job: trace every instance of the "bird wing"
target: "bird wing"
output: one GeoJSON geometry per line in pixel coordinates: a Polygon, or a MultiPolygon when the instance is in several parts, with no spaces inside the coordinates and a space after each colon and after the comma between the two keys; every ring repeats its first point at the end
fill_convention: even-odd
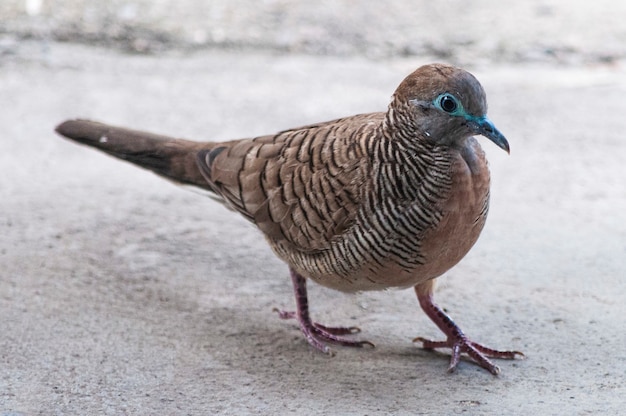
{"type": "Polygon", "coordinates": [[[326,249],[334,237],[342,234],[354,221],[368,180],[369,164],[365,142],[375,136],[384,117],[384,113],[371,113],[283,131],[277,134],[222,143],[211,149],[201,151],[198,155],[198,166],[214,191],[223,198],[226,203],[260,228],[271,241],[298,250],[307,252],[326,249]]]}

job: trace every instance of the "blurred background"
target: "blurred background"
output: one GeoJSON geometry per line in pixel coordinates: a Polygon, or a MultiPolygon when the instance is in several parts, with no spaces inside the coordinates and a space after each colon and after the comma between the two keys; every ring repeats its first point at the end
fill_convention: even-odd
{"type": "Polygon", "coordinates": [[[0,5],[0,53],[9,53],[19,39],[57,40],[105,45],[139,53],[157,53],[164,50],[213,48],[345,56],[362,56],[372,59],[406,56],[428,56],[462,65],[473,65],[485,62],[549,62],[563,64],[612,63],[626,55],[626,3],[607,0],[588,1],[542,0],[508,3],[495,0],[452,0],[435,2],[427,0],[396,0],[381,2],[350,0],[297,1],[293,0],[232,0],[228,1],[174,0],[1,0],[0,5]]]}

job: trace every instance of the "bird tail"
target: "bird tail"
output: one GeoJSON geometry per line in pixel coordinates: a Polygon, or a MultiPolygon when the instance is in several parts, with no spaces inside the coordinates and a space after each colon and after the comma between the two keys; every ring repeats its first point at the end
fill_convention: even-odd
{"type": "Polygon", "coordinates": [[[56,127],[56,132],[65,137],[76,142],[96,148],[108,154],[152,171],[157,174],[178,183],[196,186],[208,190],[212,190],[207,180],[203,177],[197,162],[198,153],[204,150],[209,150],[216,145],[208,142],[203,143],[180,139],[112,126],[97,122],[86,120],[68,120],[56,127]]]}

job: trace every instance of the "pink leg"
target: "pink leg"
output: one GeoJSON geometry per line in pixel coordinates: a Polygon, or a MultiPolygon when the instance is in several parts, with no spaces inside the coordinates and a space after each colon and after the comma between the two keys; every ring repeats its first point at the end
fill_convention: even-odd
{"type": "Polygon", "coordinates": [[[496,376],[500,371],[499,367],[492,363],[489,358],[513,359],[517,356],[524,357],[524,354],[518,351],[500,351],[489,348],[468,339],[463,332],[452,320],[445,312],[434,303],[432,295],[432,282],[427,282],[421,285],[417,285],[415,289],[421,307],[429,317],[442,331],[447,336],[447,340],[443,341],[434,341],[419,337],[415,338],[413,342],[422,342],[425,349],[447,348],[451,348],[452,352],[448,371],[453,372],[458,363],[461,354],[465,353],[470,357],[478,364],[496,376]]]}
{"type": "Polygon", "coordinates": [[[290,269],[293,284],[297,307],[297,311],[285,311],[274,309],[278,312],[281,319],[297,319],[299,323],[301,330],[309,344],[315,348],[327,354],[332,354],[331,350],[324,342],[330,342],[345,346],[360,347],[367,345],[374,347],[374,344],[368,341],[354,341],[340,336],[345,335],[354,334],[360,332],[359,328],[355,327],[329,327],[313,322],[310,318],[308,308],[308,302],[306,284],[306,279],[293,270],[290,269]]]}

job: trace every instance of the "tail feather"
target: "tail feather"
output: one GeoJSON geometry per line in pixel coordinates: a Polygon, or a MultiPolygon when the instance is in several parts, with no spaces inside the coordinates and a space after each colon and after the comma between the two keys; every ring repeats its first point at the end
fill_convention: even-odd
{"type": "Polygon", "coordinates": [[[197,163],[197,156],[200,151],[212,149],[216,144],[210,143],[202,143],[107,125],[102,123],[86,120],[68,120],[56,127],[57,133],[73,141],[96,148],[108,154],[152,171],[161,176],[182,184],[192,185],[208,190],[212,190],[209,184],[202,174],[197,163]]]}

